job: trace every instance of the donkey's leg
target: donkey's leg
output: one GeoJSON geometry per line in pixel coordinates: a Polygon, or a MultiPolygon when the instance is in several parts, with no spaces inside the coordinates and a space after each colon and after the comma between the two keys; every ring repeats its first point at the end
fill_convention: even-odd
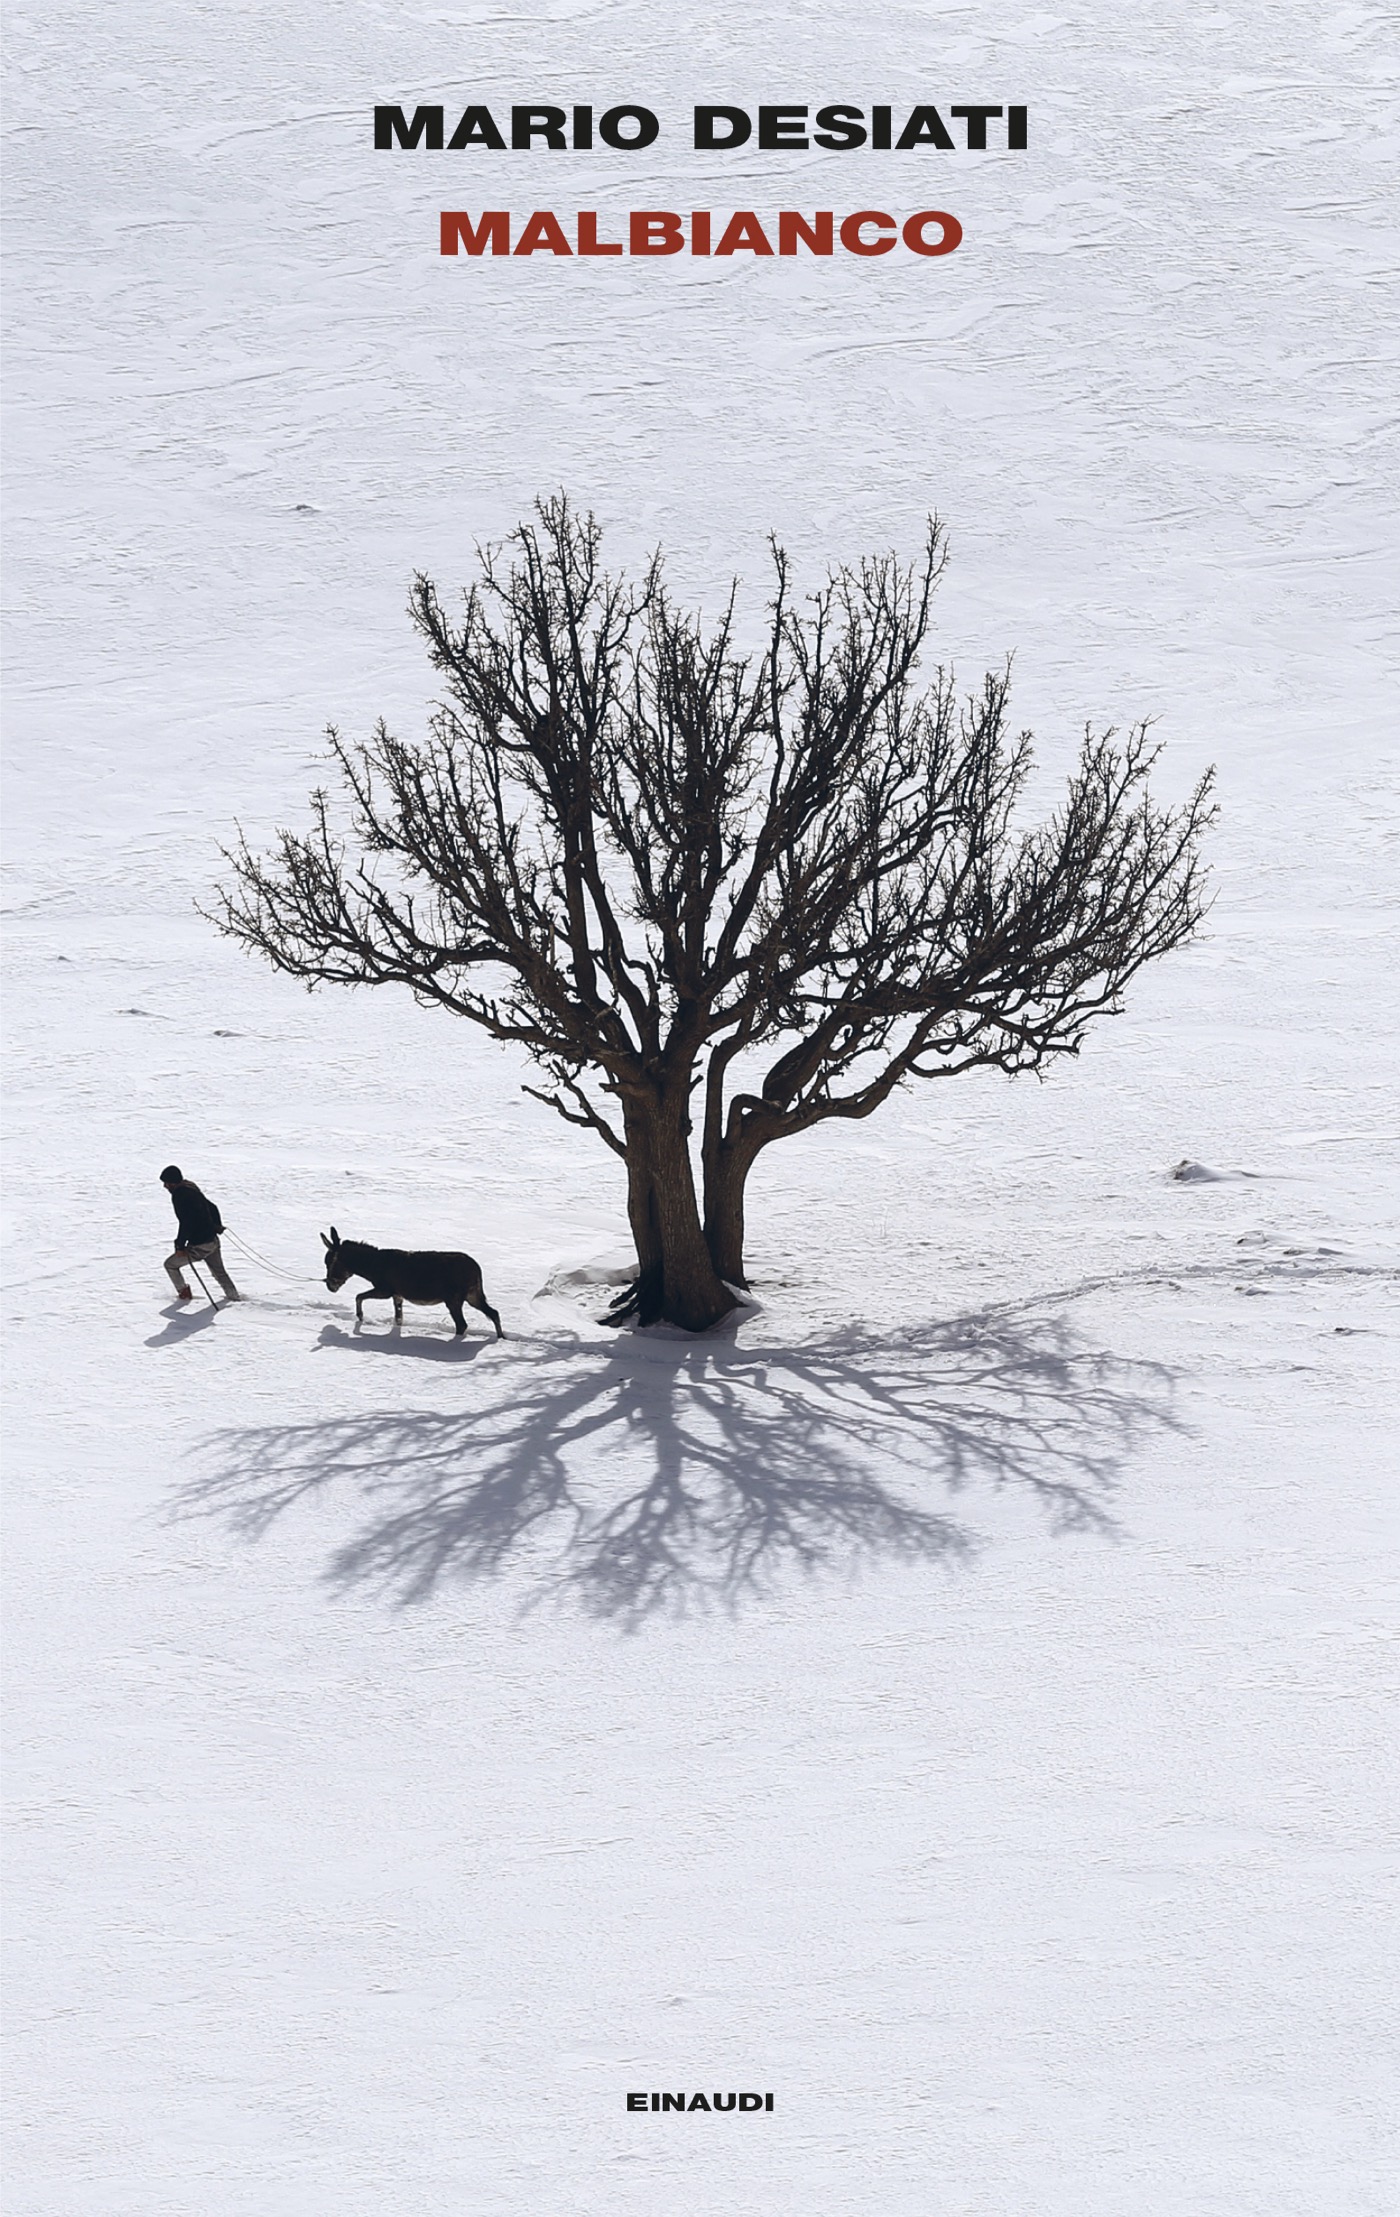
{"type": "Polygon", "coordinates": [[[475,1291],[468,1293],[467,1298],[471,1305],[490,1319],[494,1326],[497,1339],[505,1337],[498,1312],[486,1300],[483,1287],[479,1283],[475,1291]]]}
{"type": "Polygon", "coordinates": [[[464,1336],[466,1331],[466,1323],[461,1300],[447,1295],[445,1303],[454,1322],[456,1337],[464,1336]]]}
{"type": "Polygon", "coordinates": [[[403,1319],[403,1305],[402,1298],[396,1293],[393,1297],[394,1309],[394,1323],[396,1328],[402,1327],[403,1319]]]}

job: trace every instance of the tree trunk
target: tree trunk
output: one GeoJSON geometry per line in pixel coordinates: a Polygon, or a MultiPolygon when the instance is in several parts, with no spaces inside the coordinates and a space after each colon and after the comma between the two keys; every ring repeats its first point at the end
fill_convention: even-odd
{"type": "Polygon", "coordinates": [[[763,1144],[744,1135],[737,1141],[722,1141],[707,1167],[705,1186],[704,1237],[717,1276],[731,1286],[748,1287],[744,1256],[745,1226],[744,1200],[747,1177],[763,1144]]]}
{"type": "Polygon", "coordinates": [[[612,1320],[620,1323],[635,1314],[641,1325],[662,1321],[696,1332],[708,1329],[736,1306],[735,1301],[713,1264],[700,1219],[687,1140],[687,1102],[662,1095],[643,1102],[633,1099],[624,1103],[624,1130],[627,1146],[629,1217],[640,1270],[637,1283],[614,1308],[612,1320]]]}
{"type": "Polygon", "coordinates": [[[663,1281],[660,1217],[654,1195],[654,1175],[649,1123],[644,1116],[636,1114],[624,1103],[624,1134],[627,1148],[628,1216],[638,1260],[638,1279],[615,1303],[612,1321],[620,1323],[635,1314],[644,1325],[660,1319],[663,1281]]]}

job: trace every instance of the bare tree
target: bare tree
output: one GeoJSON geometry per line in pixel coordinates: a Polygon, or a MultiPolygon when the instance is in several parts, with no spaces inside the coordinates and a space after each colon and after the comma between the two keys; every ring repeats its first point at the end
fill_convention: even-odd
{"type": "Polygon", "coordinates": [[[885,557],[838,570],[800,607],[780,548],[762,650],[746,657],[735,644],[734,596],[711,631],[670,601],[658,557],[635,585],[601,570],[599,527],[556,495],[492,552],[454,625],[428,578],[416,579],[409,608],[447,691],[423,744],[403,743],[380,724],[368,744],[329,734],[346,828],[320,790],[308,834],[283,833],[265,858],[239,840],[218,921],[228,934],[308,983],[398,984],[525,1049],[548,1076],[540,1097],[623,1159],[639,1274],[613,1312],[702,1331],[727,1313],[744,1283],[744,1189],[763,1148],[828,1119],[868,1117],[904,1080],[951,1076],[982,1064],[1023,1072],[1077,1051],[1091,1018],[1116,1011],[1132,974],[1191,935],[1203,912],[1200,836],[1212,816],[1208,776],[1174,813],[1151,800],[1147,729],[1089,735],[1059,814],[1028,832],[1012,825],[1031,759],[1029,734],[1007,735],[1007,673],[961,702],[946,671],[921,688],[914,675],[945,553],[936,519],[916,565],[885,557]],[[692,1117],[700,1124],[698,1199],[692,1117]]]}

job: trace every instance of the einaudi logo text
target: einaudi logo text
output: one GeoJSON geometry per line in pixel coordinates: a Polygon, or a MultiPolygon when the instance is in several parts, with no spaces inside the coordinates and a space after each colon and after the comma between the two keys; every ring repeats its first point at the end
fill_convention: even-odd
{"type": "Polygon", "coordinates": [[[741,2112],[774,2111],[774,2097],[772,2093],[740,2092],[706,2094],[699,2092],[693,2094],[653,2092],[629,2092],[626,2096],[626,2107],[629,2112],[724,2112],[737,2110],[741,2112]]]}

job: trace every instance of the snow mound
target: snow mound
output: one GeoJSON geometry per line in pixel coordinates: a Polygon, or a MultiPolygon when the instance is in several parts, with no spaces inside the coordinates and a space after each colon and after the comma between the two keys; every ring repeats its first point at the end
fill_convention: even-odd
{"type": "Polygon", "coordinates": [[[599,1287],[620,1287],[631,1283],[638,1273],[635,1258],[603,1257],[574,1267],[553,1271],[534,1298],[559,1297],[570,1298],[599,1287]]]}

